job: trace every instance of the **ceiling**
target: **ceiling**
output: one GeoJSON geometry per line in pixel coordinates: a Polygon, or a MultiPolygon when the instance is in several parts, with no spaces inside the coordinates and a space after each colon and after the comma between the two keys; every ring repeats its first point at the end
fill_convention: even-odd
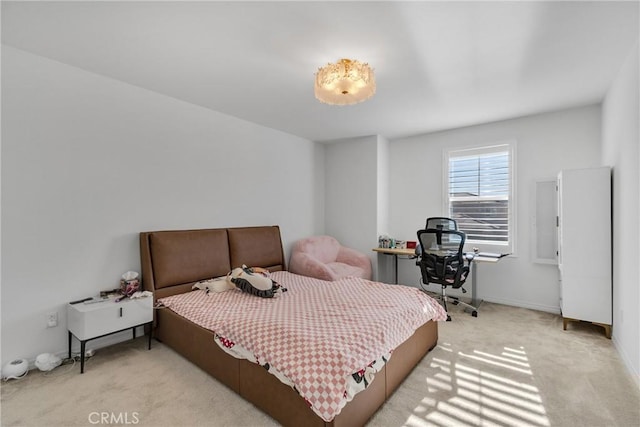
{"type": "Polygon", "coordinates": [[[639,2],[566,2],[360,2],[187,2],[183,1],[139,2],[2,2],[2,43],[7,45],[220,112],[315,141],[322,141],[377,134],[391,139],[600,102],[639,35],[639,2]],[[367,102],[349,106],[331,106],[318,102],[313,95],[314,74],[318,67],[345,57],[370,63],[376,72],[377,94],[367,102]]]}

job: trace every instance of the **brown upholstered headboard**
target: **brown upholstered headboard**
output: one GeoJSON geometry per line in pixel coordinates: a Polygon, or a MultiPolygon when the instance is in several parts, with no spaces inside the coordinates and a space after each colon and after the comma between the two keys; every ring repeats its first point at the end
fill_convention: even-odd
{"type": "Polygon", "coordinates": [[[194,282],[225,275],[232,269],[243,265],[266,268],[272,271],[286,270],[285,261],[279,226],[248,227],[190,230],[140,232],[140,248],[143,286],[145,290],[152,291],[156,299],[190,291],[194,282]]]}

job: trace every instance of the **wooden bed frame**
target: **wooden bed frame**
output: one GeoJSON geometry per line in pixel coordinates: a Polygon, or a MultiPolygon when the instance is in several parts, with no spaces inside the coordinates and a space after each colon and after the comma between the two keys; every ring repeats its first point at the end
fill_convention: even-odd
{"type": "MultiPolygon", "coordinates": [[[[331,422],[327,423],[314,413],[299,394],[260,366],[245,360],[237,359],[222,351],[214,341],[212,331],[203,328],[168,309],[155,310],[154,336],[285,426],[362,426],[369,419],[402,382],[415,366],[437,343],[437,322],[428,321],[393,352],[392,357],[368,388],[356,395],[331,422]]],[[[152,291],[155,299],[190,291],[195,281],[226,275],[233,267],[245,265],[267,268],[271,271],[286,270],[279,226],[252,227],[144,232],[140,233],[140,245],[143,285],[145,290],[152,291]]]]}

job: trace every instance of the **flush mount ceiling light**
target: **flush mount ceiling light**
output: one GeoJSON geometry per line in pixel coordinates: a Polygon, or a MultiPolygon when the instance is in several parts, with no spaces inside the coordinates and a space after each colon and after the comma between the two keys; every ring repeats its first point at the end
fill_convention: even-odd
{"type": "Polygon", "coordinates": [[[375,94],[376,87],[373,70],[367,63],[362,63],[356,60],[346,59],[342,59],[336,63],[330,63],[323,67],[319,68],[316,74],[314,89],[315,97],[320,101],[327,104],[336,105],[346,105],[355,104],[367,100],[375,94]]]}

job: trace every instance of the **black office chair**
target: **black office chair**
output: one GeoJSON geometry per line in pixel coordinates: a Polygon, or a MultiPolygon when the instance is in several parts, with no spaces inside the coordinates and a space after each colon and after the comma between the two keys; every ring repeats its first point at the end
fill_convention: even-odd
{"type": "MultiPolygon", "coordinates": [[[[446,293],[446,287],[450,286],[454,289],[461,288],[462,292],[466,294],[466,290],[462,287],[470,272],[469,260],[465,256],[463,249],[466,237],[464,233],[456,230],[434,229],[418,230],[417,235],[422,251],[416,264],[421,268],[422,282],[426,285],[433,283],[441,285],[441,299],[443,307],[447,311],[447,301],[451,300],[454,305],[460,304],[472,310],[471,315],[477,318],[477,308],[460,300],[456,297],[448,297],[446,293]]],[[[447,313],[447,322],[452,319],[447,313]]]]}
{"type": "Polygon", "coordinates": [[[457,224],[456,220],[450,218],[444,217],[431,217],[426,219],[426,224],[425,229],[437,229],[454,230],[458,230],[457,224]]]}
{"type": "MultiPolygon", "coordinates": [[[[444,217],[429,217],[426,221],[425,229],[435,229],[454,230],[458,230],[457,224],[456,220],[450,218],[444,217]]],[[[421,246],[418,241],[415,252],[416,257],[420,257],[421,251],[421,246]]]]}

